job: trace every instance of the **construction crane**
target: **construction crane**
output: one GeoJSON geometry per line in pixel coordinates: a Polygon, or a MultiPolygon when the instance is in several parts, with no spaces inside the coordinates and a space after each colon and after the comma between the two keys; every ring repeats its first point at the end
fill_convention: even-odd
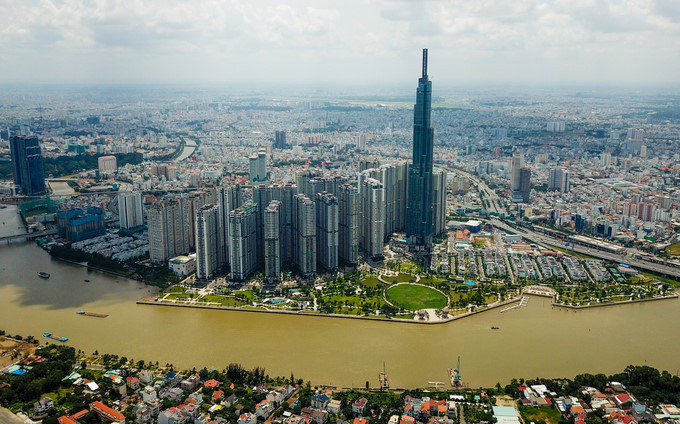
{"type": "Polygon", "coordinates": [[[453,387],[460,387],[462,384],[461,380],[460,365],[460,356],[458,356],[457,368],[453,369],[449,369],[448,372],[452,388],[453,387]]]}
{"type": "Polygon", "coordinates": [[[384,390],[388,390],[389,388],[389,382],[387,372],[386,374],[385,362],[383,362],[383,371],[379,375],[380,389],[381,393],[384,390]]]}

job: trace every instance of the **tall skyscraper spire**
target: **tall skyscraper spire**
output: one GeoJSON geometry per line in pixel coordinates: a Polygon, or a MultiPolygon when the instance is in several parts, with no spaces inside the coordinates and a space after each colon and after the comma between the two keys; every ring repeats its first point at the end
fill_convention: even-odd
{"type": "Polygon", "coordinates": [[[409,170],[409,178],[406,234],[410,237],[413,244],[430,248],[434,231],[433,186],[433,137],[434,131],[431,125],[431,104],[432,84],[427,75],[428,49],[423,49],[422,70],[422,75],[418,82],[416,101],[414,108],[413,153],[413,163],[409,170]]]}

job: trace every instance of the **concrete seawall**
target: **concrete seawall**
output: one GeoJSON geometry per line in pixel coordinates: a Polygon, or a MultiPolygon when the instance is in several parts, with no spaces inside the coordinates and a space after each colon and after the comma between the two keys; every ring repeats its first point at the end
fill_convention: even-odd
{"type": "Polygon", "coordinates": [[[521,298],[513,298],[484,307],[479,308],[471,312],[449,317],[448,319],[435,321],[421,321],[413,319],[362,316],[338,314],[328,314],[300,311],[270,310],[264,309],[252,309],[222,306],[191,304],[160,302],[145,300],[137,300],[137,304],[158,306],[179,307],[232,311],[262,313],[284,314],[300,316],[323,317],[380,321],[427,325],[442,324],[465,318],[477,314],[491,310],[514,303],[519,302],[521,298]]]}
{"type": "Polygon", "coordinates": [[[567,308],[574,309],[583,309],[603,307],[621,305],[654,301],[676,299],[680,296],[676,294],[667,296],[643,299],[639,299],[623,301],[616,302],[595,304],[591,305],[587,305],[575,306],[556,303],[552,302],[551,305],[554,306],[567,308]]]}

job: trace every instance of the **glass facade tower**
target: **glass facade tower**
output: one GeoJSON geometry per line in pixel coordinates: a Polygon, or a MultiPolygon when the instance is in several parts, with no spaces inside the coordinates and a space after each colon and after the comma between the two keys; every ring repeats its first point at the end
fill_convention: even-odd
{"type": "Polygon", "coordinates": [[[427,75],[428,50],[423,48],[422,75],[418,82],[416,102],[414,109],[413,149],[413,162],[409,170],[406,233],[413,244],[427,248],[431,246],[434,229],[433,192],[433,139],[434,131],[431,125],[431,104],[432,84],[427,75]]]}

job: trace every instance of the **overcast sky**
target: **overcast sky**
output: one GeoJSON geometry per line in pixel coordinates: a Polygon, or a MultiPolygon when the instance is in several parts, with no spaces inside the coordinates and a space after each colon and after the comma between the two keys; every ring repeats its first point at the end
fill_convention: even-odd
{"type": "Polygon", "coordinates": [[[289,0],[0,0],[0,82],[119,83],[179,82],[197,83],[304,84],[414,84],[419,74],[421,49],[428,46],[430,53],[430,77],[437,83],[496,83],[517,82],[600,83],[645,82],[680,85],[680,0],[289,0]]]}

